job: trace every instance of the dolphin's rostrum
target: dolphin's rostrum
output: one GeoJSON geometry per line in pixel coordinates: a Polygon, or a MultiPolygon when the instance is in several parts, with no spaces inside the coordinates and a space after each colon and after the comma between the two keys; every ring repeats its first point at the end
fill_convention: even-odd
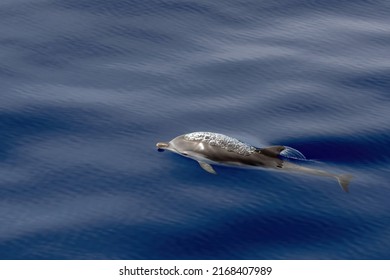
{"type": "Polygon", "coordinates": [[[167,143],[159,141],[156,145],[160,151],[167,150],[174,152],[186,157],[196,160],[203,169],[209,173],[216,174],[211,164],[234,166],[259,167],[301,172],[314,175],[336,178],[344,191],[348,193],[348,186],[352,176],[348,174],[336,175],[323,170],[310,168],[293,163],[288,160],[291,154],[297,159],[306,159],[299,151],[286,146],[272,146],[264,148],[258,148],[247,144],[239,140],[222,134],[210,132],[193,132],[176,137],[167,143]]]}

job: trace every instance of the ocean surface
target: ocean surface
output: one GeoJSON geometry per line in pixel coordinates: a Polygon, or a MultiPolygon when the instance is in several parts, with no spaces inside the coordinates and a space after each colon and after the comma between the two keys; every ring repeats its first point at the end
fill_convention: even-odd
{"type": "Polygon", "coordinates": [[[0,7],[0,259],[390,259],[390,0],[323,1],[317,0],[244,1],[116,0],[2,0],[0,7]],[[215,166],[218,176],[207,173],[194,161],[169,152],[158,153],[155,144],[192,131],[212,131],[235,137],[254,146],[287,145],[302,152],[317,167],[338,174],[353,174],[349,193],[344,193],[334,179],[264,169],[258,170],[215,166]]]}

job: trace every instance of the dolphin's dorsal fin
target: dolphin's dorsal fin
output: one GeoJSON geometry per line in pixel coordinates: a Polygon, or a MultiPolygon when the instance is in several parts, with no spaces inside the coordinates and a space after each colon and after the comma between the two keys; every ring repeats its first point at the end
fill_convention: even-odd
{"type": "Polygon", "coordinates": [[[218,174],[216,172],[210,164],[200,161],[198,161],[199,165],[206,171],[212,174],[216,174],[214,175],[218,174]]]}
{"type": "Polygon", "coordinates": [[[269,146],[271,147],[261,148],[256,150],[256,152],[263,154],[267,156],[273,157],[277,157],[280,153],[280,152],[284,150],[286,148],[283,146],[269,146]]]}

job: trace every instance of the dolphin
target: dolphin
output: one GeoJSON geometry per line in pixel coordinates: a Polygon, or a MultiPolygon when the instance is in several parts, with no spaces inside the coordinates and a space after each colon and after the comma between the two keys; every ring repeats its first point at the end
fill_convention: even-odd
{"type": "Polygon", "coordinates": [[[279,170],[298,172],[320,176],[336,178],[344,192],[349,192],[348,186],[353,176],[346,174],[336,175],[323,170],[310,168],[293,163],[289,159],[305,160],[305,157],[298,151],[292,148],[285,146],[272,146],[263,148],[259,148],[252,146],[232,137],[217,133],[211,132],[194,132],[186,134],[180,135],[168,142],[160,142],[156,144],[159,151],[168,150],[183,156],[197,161],[204,170],[212,174],[217,174],[211,164],[230,166],[264,168],[271,168],[279,170]]]}

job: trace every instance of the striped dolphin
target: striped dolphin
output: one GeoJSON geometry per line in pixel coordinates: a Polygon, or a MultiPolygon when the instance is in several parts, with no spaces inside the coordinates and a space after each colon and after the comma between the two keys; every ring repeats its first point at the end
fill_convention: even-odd
{"type": "Polygon", "coordinates": [[[222,134],[210,132],[191,132],[193,133],[184,134],[177,137],[168,142],[160,142],[156,144],[159,151],[168,150],[183,156],[196,160],[203,169],[211,174],[217,174],[211,164],[233,166],[255,167],[272,168],[282,170],[300,172],[319,176],[335,178],[345,192],[349,191],[348,186],[352,177],[351,175],[347,174],[336,175],[323,170],[310,168],[293,163],[287,159],[291,158],[300,159],[306,159],[300,152],[292,148],[285,146],[272,146],[264,148],[258,148],[245,143],[237,139],[222,134]]]}

